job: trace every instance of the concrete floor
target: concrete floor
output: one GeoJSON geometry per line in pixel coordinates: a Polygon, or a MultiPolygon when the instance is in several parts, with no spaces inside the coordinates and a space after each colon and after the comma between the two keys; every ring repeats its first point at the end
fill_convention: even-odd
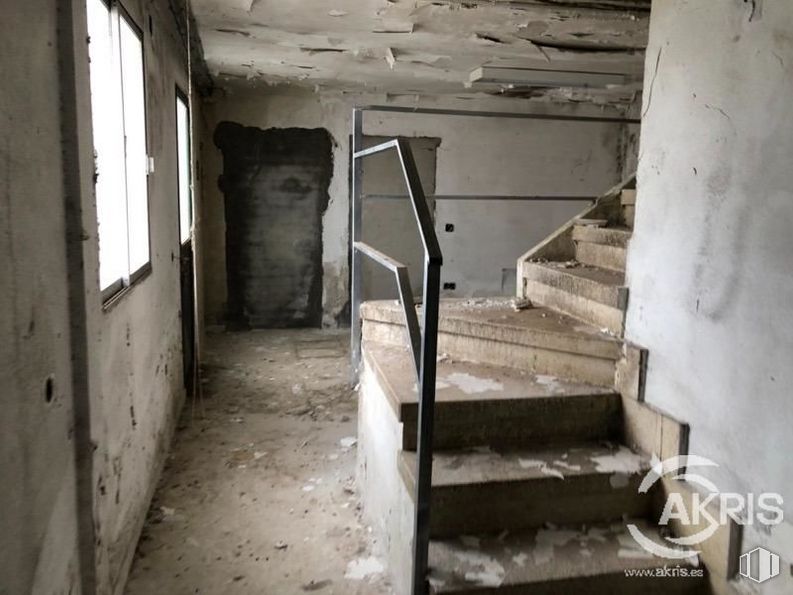
{"type": "Polygon", "coordinates": [[[203,402],[187,402],[172,450],[142,534],[126,591],[127,595],[196,595],[282,595],[301,593],[380,595],[391,593],[370,533],[360,522],[354,480],[357,400],[348,386],[347,334],[312,330],[210,334],[203,370],[203,402]]]}

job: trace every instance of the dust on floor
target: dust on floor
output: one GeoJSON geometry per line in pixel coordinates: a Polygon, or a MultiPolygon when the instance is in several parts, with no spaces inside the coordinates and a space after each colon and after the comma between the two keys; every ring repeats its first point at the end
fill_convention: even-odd
{"type": "Polygon", "coordinates": [[[204,365],[202,402],[186,404],[175,441],[142,534],[126,591],[127,595],[283,595],[313,592],[321,594],[378,595],[390,593],[382,561],[371,553],[377,549],[370,532],[360,521],[354,482],[357,398],[349,387],[347,334],[312,330],[209,334],[204,365]]]}

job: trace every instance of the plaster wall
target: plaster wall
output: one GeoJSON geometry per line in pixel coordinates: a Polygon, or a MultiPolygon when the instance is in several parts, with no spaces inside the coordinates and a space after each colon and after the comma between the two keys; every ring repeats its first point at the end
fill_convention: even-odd
{"type": "MultiPolygon", "coordinates": [[[[530,120],[484,118],[468,119],[417,114],[369,113],[365,117],[363,134],[377,136],[433,137],[442,140],[437,150],[435,193],[473,195],[475,200],[449,200],[436,207],[438,225],[457,222],[467,235],[440,236],[446,256],[442,279],[458,285],[446,295],[500,295],[503,291],[504,269],[513,270],[515,258],[581,209],[581,202],[547,204],[491,201],[479,197],[487,195],[597,195],[612,186],[620,176],[619,159],[621,128],[619,124],[553,122],[530,120]]],[[[220,121],[232,121],[248,126],[326,128],[334,139],[334,171],[329,190],[330,201],[323,219],[323,324],[330,326],[343,322],[348,300],[349,144],[352,106],[384,102],[379,97],[312,93],[280,88],[269,90],[253,89],[229,91],[205,103],[207,133],[211,133],[220,121]]],[[[204,189],[203,225],[204,237],[205,317],[209,324],[225,323],[226,285],[223,198],[216,181],[222,172],[222,158],[210,138],[203,141],[204,189]]],[[[507,100],[482,102],[422,99],[417,106],[585,114],[601,114],[605,111],[589,106],[554,106],[511,103],[507,100]]],[[[394,228],[396,234],[413,232],[394,228]]]]}
{"type": "MultiPolygon", "coordinates": [[[[762,544],[782,557],[782,576],[763,585],[761,593],[790,593],[793,581],[788,565],[793,561],[793,479],[791,464],[793,415],[791,354],[793,350],[793,276],[789,273],[793,249],[793,174],[790,157],[793,152],[793,78],[789,75],[793,57],[793,4],[778,1],[750,2],[727,0],[705,3],[674,0],[654,3],[647,60],[635,230],[630,246],[627,270],[630,293],[626,337],[649,350],[646,401],[691,424],[689,453],[708,457],[721,465],[716,469],[697,469],[725,492],[752,493],[777,492],[785,498],[786,522],[769,528],[755,523],[745,528],[741,552],[762,544]]],[[[749,590],[749,581],[737,581],[736,588],[749,590]]]]}
{"type": "Polygon", "coordinates": [[[31,1],[4,8],[4,24],[15,34],[0,38],[0,67],[5,78],[0,100],[0,312],[0,407],[0,474],[5,480],[0,500],[0,588],[2,595],[65,593],[121,594],[140,532],[184,396],[181,347],[175,100],[175,84],[187,89],[186,55],[174,19],[182,15],[169,0],[124,0],[123,6],[143,32],[147,110],[148,153],[154,160],[154,171],[149,177],[151,273],[105,308],[99,292],[97,222],[92,180],[93,154],[85,3],[31,1]],[[71,390],[77,374],[85,378],[81,392],[71,390]]]}
{"type": "Polygon", "coordinates": [[[58,15],[53,1],[33,0],[21,3],[7,3],[3,9],[4,29],[16,34],[0,36],[0,70],[3,74],[3,90],[0,94],[0,339],[0,475],[3,480],[0,504],[0,593],[4,594],[80,592],[76,506],[76,471],[74,458],[73,407],[67,285],[66,236],[62,175],[58,47],[58,15]]]}
{"type": "MultiPolygon", "coordinates": [[[[99,592],[121,594],[156,482],[165,460],[178,414],[184,400],[181,317],[175,99],[176,86],[187,90],[186,50],[174,20],[185,15],[173,12],[168,1],[127,0],[122,4],[143,31],[148,154],[154,159],[154,170],[148,180],[151,273],[108,307],[103,308],[98,293],[98,249],[93,199],[88,197],[86,259],[90,323],[89,346],[98,384],[91,401],[92,438],[97,445],[94,458],[94,518],[97,542],[96,561],[99,592]]],[[[90,122],[90,105],[86,103],[85,121],[90,122]]]]}

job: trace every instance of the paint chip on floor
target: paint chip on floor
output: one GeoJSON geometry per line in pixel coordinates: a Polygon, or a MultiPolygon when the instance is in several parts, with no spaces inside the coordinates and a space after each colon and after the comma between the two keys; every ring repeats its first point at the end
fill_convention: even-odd
{"type": "Polygon", "coordinates": [[[385,569],[383,563],[375,557],[371,556],[366,558],[360,558],[349,562],[345,574],[345,578],[352,580],[363,580],[370,577],[381,574],[385,569]]]}
{"type": "Polygon", "coordinates": [[[444,377],[442,381],[450,383],[456,386],[466,394],[477,394],[490,391],[503,391],[503,384],[494,380],[487,378],[480,378],[467,373],[460,372],[456,372],[444,377]]]}

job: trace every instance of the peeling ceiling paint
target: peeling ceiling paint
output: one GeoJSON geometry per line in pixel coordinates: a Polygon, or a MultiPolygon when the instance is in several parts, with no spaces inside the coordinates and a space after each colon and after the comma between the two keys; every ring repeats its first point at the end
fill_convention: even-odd
{"type": "Polygon", "coordinates": [[[628,103],[640,89],[648,31],[650,0],[192,0],[209,68],[218,84],[294,84],[318,90],[460,96],[485,93],[532,97],[544,96],[559,100],[628,103]],[[625,74],[627,83],[606,89],[542,89],[496,84],[469,84],[469,72],[484,65],[508,67],[625,74]]]}

